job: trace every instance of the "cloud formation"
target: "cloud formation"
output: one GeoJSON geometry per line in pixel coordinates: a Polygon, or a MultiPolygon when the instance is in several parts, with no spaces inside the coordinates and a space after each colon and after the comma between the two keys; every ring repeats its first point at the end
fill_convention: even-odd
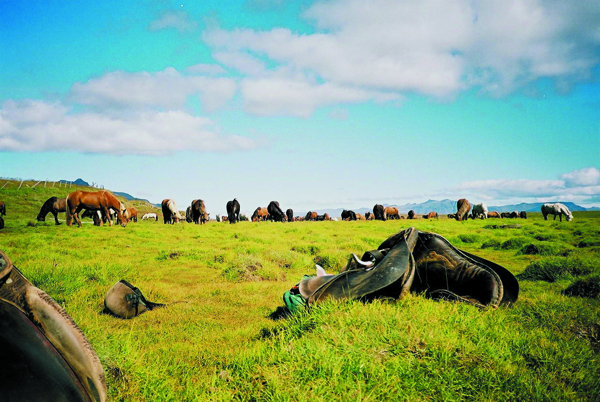
{"type": "MultiPolygon", "coordinates": [[[[184,75],[170,67],[162,71],[153,73],[145,72],[130,73],[121,71],[111,72],[85,82],[77,82],[72,86],[69,96],[72,101],[85,105],[103,108],[141,108],[148,107],[168,109],[175,109],[182,108],[190,96],[196,95],[201,97],[204,108],[208,111],[212,111],[222,106],[233,97],[236,90],[236,84],[233,79],[221,77],[211,77],[200,75],[184,75]]],[[[202,68],[198,66],[191,66],[191,73],[202,68]]]]}
{"type": "Polygon", "coordinates": [[[59,103],[50,103],[34,100],[9,101],[2,103],[0,110],[0,150],[33,152],[50,151],[72,151],[90,153],[164,155],[179,151],[206,151],[223,152],[252,149],[261,145],[252,139],[233,135],[222,135],[213,121],[204,117],[193,116],[183,111],[162,111],[146,110],[119,116],[93,112],[72,113],[70,109],[59,103]]]}
{"type": "MultiPolygon", "coordinates": [[[[526,87],[540,78],[551,78],[562,88],[591,77],[592,69],[599,63],[600,35],[597,22],[600,18],[600,3],[596,1],[564,2],[548,0],[511,0],[500,2],[461,0],[444,1],[430,0],[411,0],[400,2],[392,0],[336,0],[317,2],[305,11],[304,17],[314,22],[317,32],[310,34],[298,34],[284,28],[277,28],[266,31],[211,28],[203,33],[202,38],[219,55],[244,54],[267,59],[279,69],[308,73],[334,87],[357,88],[364,91],[413,92],[441,99],[447,99],[474,87],[498,96],[526,87]]],[[[220,63],[236,67],[239,59],[220,57],[220,63]]],[[[266,98],[273,81],[263,80],[252,83],[263,85],[266,98]]],[[[246,70],[247,74],[265,74],[246,70]]],[[[263,109],[247,106],[250,111],[263,109]]],[[[244,101],[251,103],[258,101],[253,98],[244,101]]]]}
{"type": "Polygon", "coordinates": [[[158,31],[166,29],[174,29],[181,33],[186,33],[195,31],[198,27],[198,23],[191,19],[188,13],[182,10],[177,11],[163,11],[158,18],[150,23],[147,30],[154,31],[158,31]]]}
{"type": "Polygon", "coordinates": [[[589,167],[560,175],[560,180],[529,180],[525,179],[515,180],[484,180],[465,182],[449,190],[450,194],[460,197],[466,197],[481,201],[494,200],[494,202],[509,203],[515,202],[570,201],[584,203],[593,203],[600,199],[600,171],[594,167],[589,167]]]}

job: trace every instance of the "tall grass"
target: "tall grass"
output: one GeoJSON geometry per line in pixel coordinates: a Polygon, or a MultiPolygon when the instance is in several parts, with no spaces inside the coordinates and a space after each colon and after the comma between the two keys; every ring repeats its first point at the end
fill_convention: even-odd
{"type": "Polygon", "coordinates": [[[441,218],[437,221],[255,223],[245,222],[234,225],[212,222],[203,226],[189,224],[167,225],[157,222],[130,223],[127,227],[68,227],[51,224],[29,227],[44,200],[53,194],[37,189],[0,191],[0,199],[7,203],[6,229],[0,230],[0,246],[28,278],[58,301],[82,328],[99,355],[107,376],[111,401],[255,401],[510,400],[596,400],[600,394],[598,334],[600,307],[599,297],[574,297],[562,293],[573,283],[600,275],[597,241],[600,213],[576,213],[573,223],[544,221],[538,213],[527,219],[492,224],[520,226],[488,228],[490,221],[458,222],[441,218]],[[501,264],[515,274],[527,275],[532,265],[565,263],[569,269],[549,283],[536,276],[520,280],[521,294],[514,307],[480,310],[464,304],[429,300],[420,295],[411,295],[395,303],[330,302],[289,318],[274,321],[267,317],[282,303],[282,293],[300,280],[303,274],[313,274],[315,262],[334,273],[344,266],[350,254],[376,248],[384,239],[409,225],[441,234],[458,247],[501,264]],[[138,286],[149,300],[171,304],[128,321],[101,314],[106,291],[121,278],[138,286]],[[521,252],[529,244],[548,246],[545,253],[532,254],[521,252]],[[559,253],[571,249],[567,257],[559,253]]]}

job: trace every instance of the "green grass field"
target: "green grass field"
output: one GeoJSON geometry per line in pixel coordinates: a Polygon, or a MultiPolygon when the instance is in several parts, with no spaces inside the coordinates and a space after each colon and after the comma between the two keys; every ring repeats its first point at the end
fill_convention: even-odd
{"type": "MultiPolygon", "coordinates": [[[[0,190],[0,200],[7,204],[6,227],[0,231],[0,247],[29,280],[52,296],[77,322],[99,355],[107,378],[110,401],[285,401],[556,400],[573,401],[600,400],[600,212],[575,212],[573,222],[544,221],[540,214],[529,214],[531,218],[460,222],[446,219],[406,221],[258,223],[241,222],[235,225],[211,222],[205,226],[141,221],[124,227],[95,227],[87,223],[81,228],[54,225],[50,215],[45,224],[36,224],[35,218],[43,202],[52,195],[65,196],[75,188],[28,187],[11,184],[0,190]],[[282,294],[300,280],[303,274],[313,274],[315,262],[334,274],[345,264],[350,254],[376,248],[387,237],[410,226],[441,234],[457,247],[503,265],[520,278],[521,294],[515,306],[481,311],[466,304],[430,301],[421,295],[411,295],[395,303],[331,302],[288,319],[273,321],[267,316],[282,304],[282,294]],[[138,286],[150,301],[174,303],[128,321],[101,314],[106,291],[121,278],[138,286]],[[586,297],[562,294],[567,289],[586,297]],[[492,227],[516,224],[520,227],[492,227]]],[[[135,204],[141,214],[151,211],[150,205],[135,204]]]]}

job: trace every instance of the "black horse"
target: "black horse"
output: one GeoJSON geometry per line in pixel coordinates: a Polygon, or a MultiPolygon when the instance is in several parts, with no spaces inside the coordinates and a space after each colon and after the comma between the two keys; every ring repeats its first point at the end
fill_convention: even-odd
{"type": "Polygon", "coordinates": [[[285,215],[280,207],[279,202],[275,201],[271,201],[268,206],[267,210],[270,216],[271,221],[282,222],[286,221],[286,215],[285,215]]]}
{"type": "Polygon", "coordinates": [[[291,208],[286,210],[286,214],[288,222],[293,222],[294,220],[293,211],[291,208]]]}
{"type": "Polygon", "coordinates": [[[66,198],[59,198],[54,196],[46,200],[37,216],[37,221],[41,222],[45,221],[45,218],[48,213],[52,213],[54,217],[55,221],[55,225],[60,225],[60,222],[58,220],[58,212],[66,212],[66,198]]]}
{"type": "Polygon", "coordinates": [[[376,204],[373,208],[374,219],[377,220],[385,220],[384,209],[383,205],[380,204],[376,204]]]}
{"type": "Polygon", "coordinates": [[[343,210],[341,214],[341,216],[342,220],[346,220],[355,221],[357,220],[355,212],[350,210],[343,210]]]}
{"type": "Polygon", "coordinates": [[[240,212],[240,205],[238,201],[234,197],[234,200],[230,201],[227,202],[226,207],[228,218],[230,224],[234,224],[240,220],[239,216],[240,212]]]}

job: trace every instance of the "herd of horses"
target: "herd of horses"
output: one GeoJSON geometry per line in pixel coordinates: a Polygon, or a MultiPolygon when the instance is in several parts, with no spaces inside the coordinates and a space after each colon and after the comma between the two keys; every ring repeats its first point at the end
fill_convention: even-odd
{"type": "MultiPolygon", "coordinates": [[[[43,222],[49,212],[54,216],[55,224],[59,226],[58,213],[65,212],[67,225],[72,226],[74,220],[80,228],[82,224],[79,214],[83,211],[81,218],[89,217],[93,219],[94,225],[101,226],[107,223],[112,226],[114,220],[124,227],[130,221],[137,222],[139,213],[135,207],[126,207],[108,190],[89,192],[78,190],[71,193],[65,198],[51,197],[44,202],[37,217],[37,221],[43,222]]],[[[267,207],[257,207],[250,219],[253,222],[267,221],[280,222],[309,221],[332,221],[339,220],[325,213],[321,215],[311,210],[304,216],[295,216],[291,208],[284,212],[277,201],[271,201],[267,207]]],[[[456,213],[447,215],[448,218],[463,222],[468,219],[507,218],[527,218],[526,211],[518,211],[507,212],[489,211],[484,203],[472,204],[465,198],[457,200],[456,213]]],[[[397,207],[376,204],[372,211],[363,215],[350,210],[342,210],[341,219],[345,221],[374,220],[416,219],[420,216],[413,210],[408,211],[406,218],[400,214],[397,207]]],[[[203,199],[194,199],[186,210],[185,221],[201,225],[210,221],[203,199]]],[[[164,223],[174,224],[180,222],[183,218],[174,200],[165,198],[161,204],[164,223]]],[[[564,214],[567,221],[572,221],[573,215],[563,203],[547,203],[540,208],[545,220],[549,215],[558,216],[561,222],[564,214]]],[[[240,205],[236,198],[226,204],[227,216],[216,215],[216,220],[234,224],[240,221],[240,205]]],[[[0,230],[4,227],[4,217],[6,213],[6,204],[0,200],[0,230]]],[[[142,220],[159,220],[158,214],[150,212],[142,216],[142,220]]],[[[438,213],[433,211],[422,216],[423,219],[438,219],[438,213]]]]}

